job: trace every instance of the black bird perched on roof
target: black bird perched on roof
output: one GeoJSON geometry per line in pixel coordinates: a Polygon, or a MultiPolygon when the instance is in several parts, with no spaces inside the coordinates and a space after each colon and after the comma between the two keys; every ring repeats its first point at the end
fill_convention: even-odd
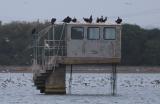
{"type": "Polygon", "coordinates": [[[70,23],[72,21],[72,17],[71,19],[68,15],[66,18],[64,18],[63,22],[66,23],[70,23]]]}
{"type": "Polygon", "coordinates": [[[107,21],[107,17],[106,17],[102,19],[102,23],[103,21],[104,23],[107,21]]]}
{"type": "Polygon", "coordinates": [[[99,19],[100,23],[101,22],[103,21],[103,17],[102,15],[99,19]]]}
{"type": "Polygon", "coordinates": [[[100,18],[97,17],[96,23],[99,23],[100,22],[100,18]]]}
{"type": "Polygon", "coordinates": [[[102,18],[98,18],[98,16],[96,22],[99,23],[103,23],[107,21],[107,17],[103,18],[103,16],[100,17],[102,18]]]}
{"type": "Polygon", "coordinates": [[[92,23],[93,19],[92,20],[92,16],[91,14],[90,18],[84,18],[83,16],[84,21],[87,23],[92,23]]]}
{"type": "Polygon", "coordinates": [[[74,23],[78,21],[77,20],[75,17],[72,19],[72,23],[73,21],[74,23]]]}
{"type": "Polygon", "coordinates": [[[55,22],[57,20],[55,19],[57,18],[52,18],[51,21],[52,26],[55,22]]]}
{"type": "Polygon", "coordinates": [[[122,20],[119,16],[118,18],[115,22],[118,24],[119,24],[123,21],[122,20]]]}

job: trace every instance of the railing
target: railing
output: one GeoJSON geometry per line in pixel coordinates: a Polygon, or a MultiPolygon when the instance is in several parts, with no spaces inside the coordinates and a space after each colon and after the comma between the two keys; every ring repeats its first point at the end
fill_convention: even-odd
{"type": "Polygon", "coordinates": [[[52,34],[50,35],[55,36],[54,31],[54,25],[50,26],[49,26],[41,31],[37,34],[34,36],[36,36],[34,42],[34,61],[35,59],[34,63],[37,64],[39,64],[41,66],[42,64],[42,69],[49,69],[49,70],[53,69],[53,72],[55,68],[57,63],[57,57],[61,56],[65,56],[66,54],[66,46],[65,39],[63,39],[64,35],[65,27],[65,23],[62,27],[62,29],[60,33],[61,34],[57,34],[55,35],[59,35],[59,40],[54,40],[54,37],[50,37],[48,31],[50,31],[51,27],[52,29],[53,27],[52,34]]]}
{"type": "Polygon", "coordinates": [[[43,59],[44,63],[43,61],[43,68],[47,69],[48,70],[52,70],[53,68],[53,72],[55,70],[57,63],[57,58],[60,56],[65,56],[66,54],[66,44],[64,40],[62,40],[62,37],[64,36],[62,36],[65,29],[65,25],[64,23],[61,34],[60,35],[60,39],[58,40],[44,40],[44,46],[43,59]]]}
{"type": "Polygon", "coordinates": [[[52,40],[45,40],[48,45],[47,48],[45,45],[43,55],[43,62],[44,60],[43,65],[50,65],[54,63],[56,62],[54,62],[55,58],[56,57],[61,56],[65,56],[66,54],[66,50],[65,41],[55,40],[56,41],[52,40]],[[59,45],[60,42],[60,47],[59,45]]]}

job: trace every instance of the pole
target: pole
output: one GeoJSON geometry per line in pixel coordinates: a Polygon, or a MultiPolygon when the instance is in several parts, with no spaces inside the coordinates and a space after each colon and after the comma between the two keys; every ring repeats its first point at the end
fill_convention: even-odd
{"type": "Polygon", "coordinates": [[[72,78],[72,63],[71,65],[71,69],[70,73],[69,86],[69,94],[71,94],[71,90],[72,78]]]}
{"type": "Polygon", "coordinates": [[[112,87],[112,95],[115,96],[116,95],[117,87],[117,68],[116,70],[117,65],[116,64],[112,64],[112,75],[111,79],[112,87]]]}

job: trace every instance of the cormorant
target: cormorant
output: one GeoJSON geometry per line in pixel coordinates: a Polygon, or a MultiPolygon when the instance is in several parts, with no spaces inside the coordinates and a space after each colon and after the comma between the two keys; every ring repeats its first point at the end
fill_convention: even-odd
{"type": "Polygon", "coordinates": [[[102,24],[103,20],[103,17],[102,15],[100,19],[99,17],[99,20],[102,24]]]}
{"type": "Polygon", "coordinates": [[[31,32],[33,34],[37,33],[36,32],[36,29],[34,27],[31,32]]]}
{"type": "Polygon", "coordinates": [[[119,24],[123,21],[122,20],[119,16],[118,18],[115,22],[118,24],[119,24]]]}
{"type": "Polygon", "coordinates": [[[107,21],[107,17],[106,17],[101,21],[105,23],[107,21]]]}
{"type": "Polygon", "coordinates": [[[99,23],[100,21],[101,20],[97,17],[96,23],[99,23]]]}
{"type": "Polygon", "coordinates": [[[71,19],[68,15],[66,18],[64,18],[63,22],[66,23],[70,23],[72,21],[72,17],[71,19]]]}
{"type": "Polygon", "coordinates": [[[83,16],[84,21],[87,23],[92,23],[93,19],[92,20],[92,16],[91,14],[90,18],[84,18],[83,16]]]}
{"type": "Polygon", "coordinates": [[[103,18],[103,17],[102,15],[99,19],[98,16],[96,22],[99,23],[105,23],[107,21],[107,17],[103,18]]]}
{"type": "Polygon", "coordinates": [[[55,19],[57,18],[52,18],[51,21],[52,26],[55,22],[57,20],[55,19]]]}
{"type": "Polygon", "coordinates": [[[72,19],[72,23],[73,21],[74,23],[78,21],[77,20],[75,17],[72,19]]]}

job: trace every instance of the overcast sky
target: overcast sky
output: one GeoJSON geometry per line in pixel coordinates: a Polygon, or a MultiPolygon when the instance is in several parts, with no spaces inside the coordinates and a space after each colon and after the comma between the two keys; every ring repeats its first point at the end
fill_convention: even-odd
{"type": "Polygon", "coordinates": [[[124,23],[129,23],[136,24],[140,25],[144,27],[160,27],[160,0],[0,0],[0,20],[4,22],[17,21],[15,20],[26,21],[34,21],[38,19],[41,21],[48,20],[46,19],[50,20],[52,17],[56,17],[58,21],[60,21],[65,17],[67,16],[76,17],[80,20],[84,17],[88,17],[92,14],[94,18],[95,18],[102,15],[104,16],[108,16],[109,21],[115,21],[115,20],[119,15],[123,19],[124,23]]]}

